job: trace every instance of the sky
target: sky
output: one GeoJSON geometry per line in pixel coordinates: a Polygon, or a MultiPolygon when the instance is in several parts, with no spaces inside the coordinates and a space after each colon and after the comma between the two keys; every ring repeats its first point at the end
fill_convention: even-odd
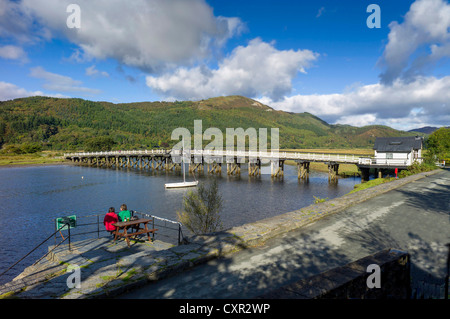
{"type": "Polygon", "coordinates": [[[377,124],[405,130],[427,126],[450,126],[450,3],[446,0],[319,0],[315,1],[293,0],[135,0],[0,0],[0,101],[38,95],[67,98],[72,97],[117,103],[151,101],[200,100],[218,96],[241,95],[257,100],[275,109],[298,113],[309,112],[332,124],[346,124],[361,126],[377,124]]]}

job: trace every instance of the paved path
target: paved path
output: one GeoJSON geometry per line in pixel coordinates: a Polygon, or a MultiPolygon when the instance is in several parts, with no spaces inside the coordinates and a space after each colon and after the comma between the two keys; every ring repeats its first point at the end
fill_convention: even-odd
{"type": "Polygon", "coordinates": [[[434,296],[443,292],[443,279],[445,275],[447,250],[445,244],[450,242],[450,171],[442,171],[438,173],[410,183],[346,209],[336,214],[332,214],[300,229],[289,232],[269,240],[262,246],[243,250],[225,258],[215,259],[180,274],[146,286],[123,295],[119,298],[253,298],[268,291],[284,285],[350,262],[386,248],[395,248],[407,251],[411,254],[413,282],[413,288],[428,289],[424,282],[436,284],[436,291],[430,293],[434,296]]]}

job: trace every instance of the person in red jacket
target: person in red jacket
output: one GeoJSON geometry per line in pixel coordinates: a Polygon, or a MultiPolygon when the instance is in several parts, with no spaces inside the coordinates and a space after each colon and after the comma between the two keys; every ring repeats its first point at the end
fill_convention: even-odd
{"type": "Polygon", "coordinates": [[[115,211],[114,207],[110,207],[109,210],[109,212],[105,215],[104,220],[104,225],[107,231],[111,234],[115,231],[116,227],[113,224],[118,222],[118,217],[115,211]]]}

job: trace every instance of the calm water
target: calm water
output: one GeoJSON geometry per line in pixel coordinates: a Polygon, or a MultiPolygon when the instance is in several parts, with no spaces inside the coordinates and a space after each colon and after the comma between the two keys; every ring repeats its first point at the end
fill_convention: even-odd
{"type": "MultiPolygon", "coordinates": [[[[0,168],[0,273],[6,269],[53,233],[55,228],[54,218],[71,215],[83,216],[95,214],[104,214],[110,206],[114,206],[117,211],[122,203],[126,203],[129,209],[175,220],[177,210],[181,210],[183,197],[187,189],[164,189],[164,183],[182,181],[181,173],[150,172],[146,171],[120,169],[118,170],[63,165],[55,166],[0,168]]],[[[329,185],[326,173],[311,172],[309,182],[298,181],[296,167],[286,166],[284,180],[272,180],[269,174],[258,177],[248,177],[246,169],[242,170],[240,177],[227,176],[226,171],[215,177],[206,175],[196,178],[203,182],[216,178],[223,201],[222,221],[225,228],[236,226],[295,210],[309,205],[314,202],[314,196],[324,198],[335,198],[349,192],[355,184],[360,183],[360,178],[340,179],[337,185],[329,185]]],[[[1,278],[0,283],[10,280],[46,252],[46,247],[38,250],[1,278]]],[[[53,238],[47,243],[54,244],[53,238]]]]}

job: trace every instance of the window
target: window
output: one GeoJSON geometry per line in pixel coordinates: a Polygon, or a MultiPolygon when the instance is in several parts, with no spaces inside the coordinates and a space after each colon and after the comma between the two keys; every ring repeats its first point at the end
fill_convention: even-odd
{"type": "Polygon", "coordinates": [[[393,159],[393,153],[386,153],[386,159],[393,159]]]}

